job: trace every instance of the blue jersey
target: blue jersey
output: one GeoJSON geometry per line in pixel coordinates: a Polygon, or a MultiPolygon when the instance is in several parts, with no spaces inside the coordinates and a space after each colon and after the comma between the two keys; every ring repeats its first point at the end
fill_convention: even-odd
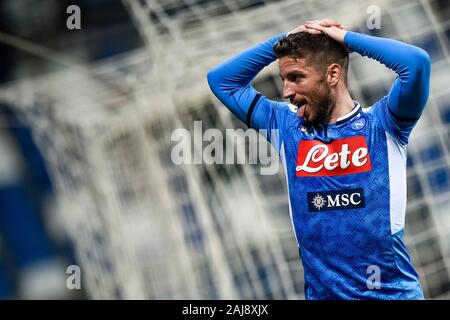
{"type": "Polygon", "coordinates": [[[379,61],[398,74],[388,94],[369,108],[363,110],[358,102],[350,113],[338,119],[336,123],[326,124],[307,130],[303,125],[304,120],[296,115],[287,103],[272,101],[264,97],[251,86],[252,79],[266,66],[276,59],[272,46],[285,35],[279,35],[240,54],[209,72],[208,81],[213,92],[235,115],[249,126],[258,129],[267,129],[267,138],[282,157],[288,184],[291,219],[304,268],[305,288],[306,299],[424,299],[418,275],[414,269],[402,239],[405,220],[406,198],[406,151],[409,135],[424,109],[429,93],[430,69],[430,57],[422,49],[394,40],[347,32],[344,40],[349,50],[379,61]]]}

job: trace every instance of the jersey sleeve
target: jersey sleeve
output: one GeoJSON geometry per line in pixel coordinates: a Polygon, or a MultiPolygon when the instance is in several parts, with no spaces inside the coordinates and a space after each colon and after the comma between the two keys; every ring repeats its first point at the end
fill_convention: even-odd
{"type": "Polygon", "coordinates": [[[280,133],[285,131],[285,126],[290,123],[289,117],[292,117],[293,112],[287,103],[273,101],[261,96],[256,104],[250,120],[250,127],[254,128],[260,131],[275,148],[278,151],[280,151],[282,137],[280,133]]]}
{"type": "Polygon", "coordinates": [[[387,96],[374,104],[370,111],[377,117],[388,133],[397,138],[400,143],[406,145],[410,134],[422,113],[424,109],[429,95],[430,85],[431,61],[429,56],[425,51],[418,47],[395,40],[365,35],[353,32],[347,32],[345,36],[344,41],[350,51],[354,51],[362,55],[376,60],[397,73],[397,77],[393,83],[387,96]]]}
{"type": "Polygon", "coordinates": [[[273,49],[274,44],[280,40],[285,34],[281,34],[257,45],[241,53],[211,70],[207,76],[208,83],[212,91],[219,100],[235,115],[248,126],[258,130],[263,129],[266,137],[270,142],[274,143],[272,133],[274,129],[280,129],[280,118],[286,117],[286,113],[290,111],[287,103],[273,101],[260,94],[251,84],[252,81],[261,70],[277,59],[273,49]]]}

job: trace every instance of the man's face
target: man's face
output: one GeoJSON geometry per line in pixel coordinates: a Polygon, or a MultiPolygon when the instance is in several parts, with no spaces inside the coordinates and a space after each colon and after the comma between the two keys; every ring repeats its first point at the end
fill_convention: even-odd
{"type": "Polygon", "coordinates": [[[326,76],[316,71],[313,66],[307,63],[308,59],[302,58],[295,58],[287,56],[279,59],[280,76],[283,83],[283,95],[285,99],[289,99],[292,104],[298,107],[297,113],[299,117],[303,117],[305,121],[305,126],[309,127],[315,125],[327,123],[330,119],[334,107],[335,101],[330,88],[326,80],[326,76]]]}

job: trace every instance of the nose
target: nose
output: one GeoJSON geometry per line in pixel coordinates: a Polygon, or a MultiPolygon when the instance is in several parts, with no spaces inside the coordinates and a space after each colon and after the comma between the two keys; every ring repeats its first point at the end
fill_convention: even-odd
{"type": "Polygon", "coordinates": [[[283,83],[283,97],[286,99],[290,99],[294,97],[295,96],[295,92],[293,86],[293,85],[290,81],[286,81],[286,79],[283,83]]]}

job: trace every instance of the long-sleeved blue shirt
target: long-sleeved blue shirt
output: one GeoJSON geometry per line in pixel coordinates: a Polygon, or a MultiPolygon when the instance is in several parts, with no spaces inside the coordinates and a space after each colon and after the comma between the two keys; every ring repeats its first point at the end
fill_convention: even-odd
{"type": "Polygon", "coordinates": [[[236,116],[250,127],[267,130],[267,138],[279,152],[283,161],[288,183],[290,214],[305,273],[305,295],[307,299],[424,299],[418,275],[414,269],[402,239],[405,219],[406,199],[406,149],[410,133],[422,113],[428,98],[431,63],[428,54],[420,48],[394,40],[347,32],[344,41],[349,50],[376,60],[398,74],[387,95],[365,111],[355,100],[355,109],[335,122],[308,130],[303,127],[304,120],[289,108],[288,103],[272,101],[263,96],[252,87],[251,82],[263,68],[277,59],[272,48],[285,34],[279,35],[243,52],[212,70],[208,74],[208,82],[213,92],[236,116]]]}

